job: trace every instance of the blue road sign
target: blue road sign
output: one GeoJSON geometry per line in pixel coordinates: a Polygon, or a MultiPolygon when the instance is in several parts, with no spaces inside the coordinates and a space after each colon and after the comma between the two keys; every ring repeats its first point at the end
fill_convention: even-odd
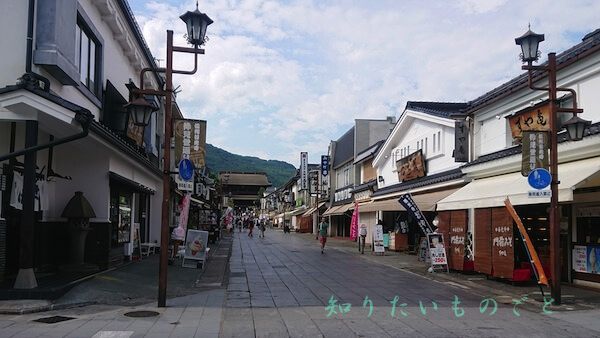
{"type": "Polygon", "coordinates": [[[185,181],[189,181],[193,179],[194,173],[194,166],[192,162],[188,159],[182,159],[179,163],[179,175],[181,179],[185,181]]]}
{"type": "Polygon", "coordinates": [[[551,182],[552,178],[550,173],[547,169],[541,168],[536,168],[529,173],[528,178],[528,183],[532,188],[540,190],[545,188],[549,186],[551,182]]]}

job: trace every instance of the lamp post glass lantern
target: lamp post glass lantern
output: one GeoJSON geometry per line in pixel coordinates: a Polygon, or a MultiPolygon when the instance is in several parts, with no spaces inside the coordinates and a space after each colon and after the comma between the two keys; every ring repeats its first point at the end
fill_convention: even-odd
{"type": "Polygon", "coordinates": [[[204,13],[200,12],[198,9],[198,2],[196,2],[196,10],[192,12],[189,11],[179,17],[186,23],[187,29],[187,39],[190,44],[197,46],[204,44],[206,31],[207,31],[207,26],[213,23],[213,20],[204,13]]]}
{"type": "Polygon", "coordinates": [[[519,37],[515,39],[516,44],[520,46],[522,51],[521,57],[522,61],[527,63],[531,63],[538,60],[539,56],[539,43],[544,41],[544,34],[536,34],[529,29],[526,33],[519,37]]]}
{"type": "Polygon", "coordinates": [[[578,141],[582,139],[586,128],[592,122],[579,118],[576,114],[572,118],[564,122],[563,123],[563,127],[566,128],[568,137],[572,141],[578,141]]]}
{"type": "Polygon", "coordinates": [[[149,124],[152,113],[159,109],[155,106],[142,97],[139,97],[124,106],[125,107],[133,119],[134,124],[137,126],[141,126],[145,127],[149,124]]]}

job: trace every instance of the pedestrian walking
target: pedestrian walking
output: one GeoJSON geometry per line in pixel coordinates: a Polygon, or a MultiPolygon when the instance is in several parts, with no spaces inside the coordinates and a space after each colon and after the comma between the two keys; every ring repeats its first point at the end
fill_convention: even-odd
{"type": "Polygon", "coordinates": [[[266,227],[264,223],[264,221],[260,223],[260,228],[259,226],[260,232],[260,237],[263,238],[264,238],[265,234],[266,227]]]}
{"type": "Polygon", "coordinates": [[[365,224],[361,224],[359,235],[360,235],[359,240],[359,252],[361,252],[361,254],[364,254],[364,249],[366,241],[367,232],[367,228],[365,224]]]}
{"type": "Polygon", "coordinates": [[[325,253],[324,252],[325,244],[326,244],[328,231],[329,225],[325,220],[325,218],[321,218],[321,222],[319,225],[319,230],[321,249],[321,254],[325,253]]]}
{"type": "Polygon", "coordinates": [[[253,237],[254,222],[252,221],[250,221],[248,227],[249,228],[248,237],[253,237]]]}
{"type": "Polygon", "coordinates": [[[242,220],[240,219],[237,220],[237,225],[239,233],[243,232],[242,231],[243,226],[242,224],[242,220]]]}

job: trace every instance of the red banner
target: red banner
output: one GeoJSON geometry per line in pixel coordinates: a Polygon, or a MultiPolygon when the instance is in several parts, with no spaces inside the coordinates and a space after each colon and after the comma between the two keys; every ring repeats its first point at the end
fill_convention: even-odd
{"type": "Polygon", "coordinates": [[[358,231],[359,215],[359,211],[358,202],[355,202],[354,212],[353,212],[351,220],[350,239],[354,241],[355,240],[357,239],[358,231]]]}

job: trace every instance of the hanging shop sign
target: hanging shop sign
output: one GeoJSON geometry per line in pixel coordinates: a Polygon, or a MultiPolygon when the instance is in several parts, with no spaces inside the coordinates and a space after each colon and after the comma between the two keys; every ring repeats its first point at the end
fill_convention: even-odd
{"type": "Polygon", "coordinates": [[[548,100],[543,102],[532,107],[525,108],[508,117],[510,127],[513,138],[522,138],[524,131],[550,131],[550,116],[551,108],[548,100]]]}
{"type": "Polygon", "coordinates": [[[444,270],[449,273],[448,261],[447,260],[445,247],[444,245],[443,234],[431,233],[427,234],[427,238],[430,257],[431,262],[431,266],[434,271],[444,270]]]}
{"type": "Polygon", "coordinates": [[[425,162],[421,148],[415,152],[397,161],[396,162],[396,166],[399,180],[402,182],[408,181],[422,177],[426,176],[426,169],[425,162]]]}
{"type": "Polygon", "coordinates": [[[549,153],[548,132],[538,132],[524,131],[522,141],[522,167],[521,172],[523,176],[527,177],[531,171],[537,168],[543,168],[547,170],[549,167],[549,153]]]}
{"type": "Polygon", "coordinates": [[[428,234],[434,232],[431,226],[428,222],[423,214],[420,210],[417,205],[412,198],[411,194],[409,193],[407,194],[401,195],[398,201],[408,212],[412,213],[418,224],[423,234],[428,234]]]}
{"type": "Polygon", "coordinates": [[[175,164],[178,168],[182,160],[187,159],[193,164],[194,168],[201,168],[205,166],[206,129],[206,121],[201,120],[183,119],[174,119],[173,126],[175,149],[175,164]]]}
{"type": "Polygon", "coordinates": [[[329,169],[330,156],[326,155],[322,155],[321,158],[321,172],[324,177],[328,175],[329,169]]]}
{"type": "Polygon", "coordinates": [[[464,120],[455,121],[455,147],[454,156],[455,162],[468,162],[469,147],[468,136],[468,122],[464,120]]]}
{"type": "Polygon", "coordinates": [[[582,245],[575,245],[573,248],[573,271],[594,274],[600,274],[600,246],[596,245],[580,246],[582,245]]]}
{"type": "Polygon", "coordinates": [[[319,185],[319,171],[314,171],[314,170],[309,172],[310,192],[311,195],[315,195],[318,194],[319,190],[318,183],[319,185]]]}
{"type": "Polygon", "coordinates": [[[308,175],[308,153],[306,152],[301,152],[300,165],[300,190],[306,190],[309,188],[308,175]]]}

